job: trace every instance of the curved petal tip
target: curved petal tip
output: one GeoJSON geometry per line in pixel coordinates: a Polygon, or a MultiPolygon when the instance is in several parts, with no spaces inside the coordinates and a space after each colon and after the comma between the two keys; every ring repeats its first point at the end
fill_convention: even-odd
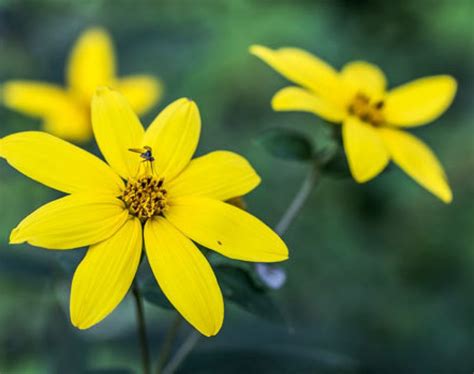
{"type": "Polygon", "coordinates": [[[20,234],[20,229],[17,227],[11,231],[11,232],[9,240],[9,244],[20,244],[26,242],[26,241],[20,234]]]}
{"type": "Polygon", "coordinates": [[[254,44],[250,46],[249,49],[250,54],[260,57],[261,54],[269,51],[270,50],[266,47],[258,44],[254,44]]]}

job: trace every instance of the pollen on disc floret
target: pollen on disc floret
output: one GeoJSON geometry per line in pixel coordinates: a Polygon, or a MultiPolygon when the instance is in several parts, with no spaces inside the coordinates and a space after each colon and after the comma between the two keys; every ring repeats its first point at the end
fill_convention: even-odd
{"type": "Polygon", "coordinates": [[[380,101],[372,102],[369,97],[362,93],[358,93],[353,99],[348,108],[349,113],[358,117],[363,121],[371,124],[374,126],[380,126],[385,123],[385,119],[382,113],[384,102],[380,101]]]}
{"type": "Polygon", "coordinates": [[[167,208],[167,192],[163,187],[163,178],[159,179],[149,175],[129,180],[121,198],[125,203],[131,214],[144,221],[154,216],[158,216],[164,213],[167,208]]]}

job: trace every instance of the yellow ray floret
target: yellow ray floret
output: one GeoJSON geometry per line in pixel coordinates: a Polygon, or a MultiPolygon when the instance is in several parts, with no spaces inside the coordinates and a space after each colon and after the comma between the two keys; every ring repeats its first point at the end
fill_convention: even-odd
{"type": "Polygon", "coordinates": [[[283,48],[275,50],[255,44],[250,51],[289,80],[302,87],[291,86],[282,89],[275,94],[272,100],[272,107],[278,111],[302,111],[312,113],[330,122],[342,125],[342,136],[350,170],[355,180],[360,183],[367,182],[380,174],[391,159],[418,183],[446,203],[452,202],[452,193],[445,174],[439,161],[426,145],[411,135],[401,130],[408,127],[420,126],[433,121],[442,115],[450,106],[455,96],[457,85],[454,77],[443,75],[422,78],[387,91],[387,81],[383,72],[375,65],[362,61],[356,61],[346,64],[339,73],[327,63],[305,51],[295,48],[283,48]]]}
{"type": "Polygon", "coordinates": [[[87,30],[79,37],[70,54],[66,68],[66,87],[59,86],[44,82],[20,80],[12,80],[4,83],[1,88],[2,98],[4,105],[25,114],[42,120],[44,130],[59,137],[78,142],[88,141],[92,136],[90,117],[90,102],[97,86],[106,86],[113,87],[121,92],[126,98],[137,114],[143,114],[150,110],[162,96],[162,85],[160,80],[150,75],[134,75],[122,78],[117,77],[117,70],[114,49],[110,35],[102,28],[92,28],[87,30]]]}
{"type": "Polygon", "coordinates": [[[11,233],[11,244],[27,242],[43,248],[61,250],[90,246],[73,277],[70,303],[71,319],[74,326],[84,330],[98,323],[114,310],[128,292],[135,276],[142,253],[142,233],[149,263],[159,285],[168,299],[189,323],[206,336],[218,334],[224,319],[223,298],[213,270],[194,242],[199,243],[226,256],[241,260],[263,262],[283,261],[288,258],[288,249],[278,235],[257,218],[223,201],[248,193],[260,183],[260,178],[246,159],[232,152],[218,151],[191,160],[198,143],[201,123],[198,106],[187,98],[176,100],[160,113],[146,131],[123,96],[107,88],[99,88],[92,102],[92,124],[97,143],[108,164],[93,155],[51,135],[39,132],[26,132],[10,135],[0,140],[0,156],[20,172],[41,183],[69,194],[38,209],[23,220],[11,233]]]}

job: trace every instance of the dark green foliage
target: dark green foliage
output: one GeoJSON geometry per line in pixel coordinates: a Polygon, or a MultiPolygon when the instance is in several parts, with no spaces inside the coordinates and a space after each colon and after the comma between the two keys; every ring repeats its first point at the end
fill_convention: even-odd
{"type": "Polygon", "coordinates": [[[215,270],[222,292],[225,298],[246,311],[268,321],[283,323],[284,319],[280,309],[267,290],[265,290],[258,286],[249,274],[241,268],[229,266],[217,266],[215,270]]]}
{"type": "Polygon", "coordinates": [[[265,131],[258,139],[258,141],[265,149],[265,150],[275,157],[287,160],[300,161],[310,161],[313,157],[313,147],[309,139],[304,135],[296,131],[280,128],[265,131]]]}

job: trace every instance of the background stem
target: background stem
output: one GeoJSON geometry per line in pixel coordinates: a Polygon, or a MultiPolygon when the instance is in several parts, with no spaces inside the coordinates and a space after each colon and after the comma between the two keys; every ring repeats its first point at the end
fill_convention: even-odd
{"type": "Polygon", "coordinates": [[[201,338],[201,334],[195,330],[192,330],[180,346],[174,355],[163,370],[162,374],[170,374],[174,373],[176,369],[177,369],[190,353],[194,348],[200,339],[201,338]]]}
{"type": "Polygon", "coordinates": [[[181,325],[183,321],[183,319],[179,313],[177,313],[172,323],[165,336],[159,352],[157,366],[157,374],[160,374],[165,372],[163,369],[171,352],[172,346],[173,348],[173,343],[178,334],[181,325]]]}
{"type": "Polygon", "coordinates": [[[303,182],[299,190],[295,196],[285,212],[275,227],[275,231],[281,236],[287,231],[293,221],[301,210],[314,187],[318,179],[319,174],[319,170],[316,165],[312,165],[303,182]]]}
{"type": "Polygon", "coordinates": [[[140,344],[141,350],[142,360],[143,374],[150,374],[150,358],[145,319],[143,303],[143,299],[141,295],[139,288],[136,282],[134,282],[132,288],[132,293],[134,297],[136,307],[137,325],[137,333],[140,344]]]}

